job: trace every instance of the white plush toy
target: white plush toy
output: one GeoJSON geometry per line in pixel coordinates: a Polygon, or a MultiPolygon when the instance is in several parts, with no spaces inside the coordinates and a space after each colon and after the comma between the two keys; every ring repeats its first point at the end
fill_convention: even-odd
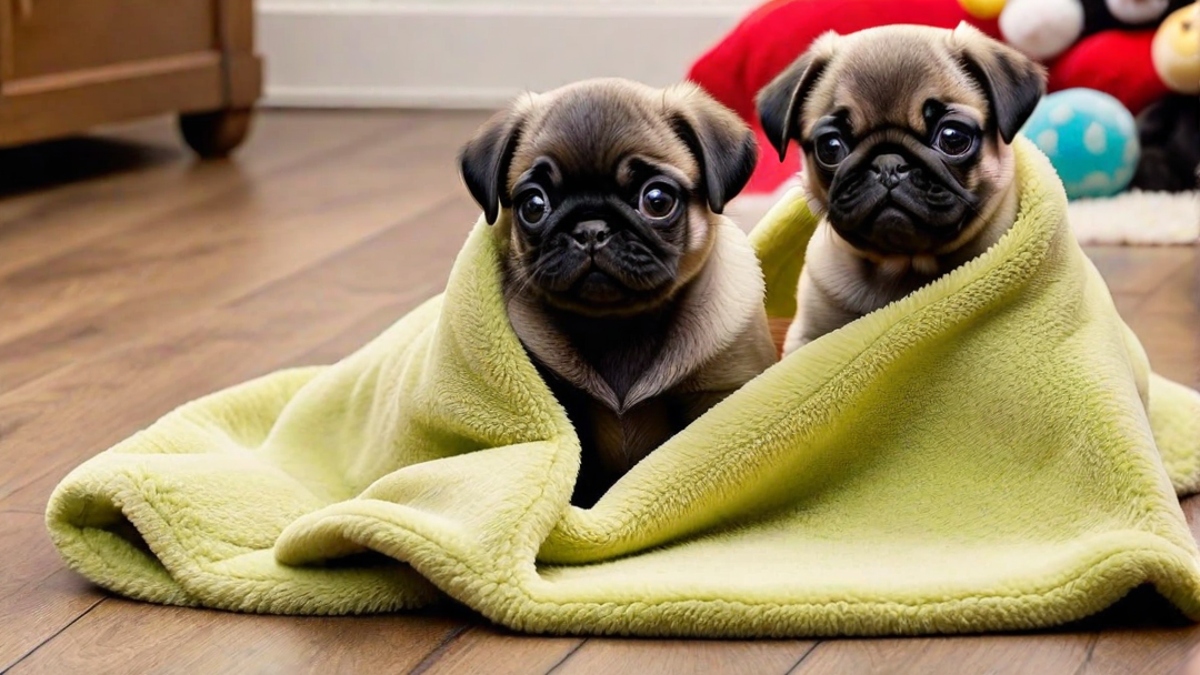
{"type": "Polygon", "coordinates": [[[1137,25],[1159,21],[1166,13],[1169,6],[1169,0],[1106,0],[1106,6],[1113,17],[1124,24],[1137,25]]]}
{"type": "Polygon", "coordinates": [[[999,28],[1006,42],[1031,58],[1041,61],[1048,60],[1062,53],[1081,37],[1084,26],[1084,10],[1080,0],[1008,0],[999,17],[999,28]]]}

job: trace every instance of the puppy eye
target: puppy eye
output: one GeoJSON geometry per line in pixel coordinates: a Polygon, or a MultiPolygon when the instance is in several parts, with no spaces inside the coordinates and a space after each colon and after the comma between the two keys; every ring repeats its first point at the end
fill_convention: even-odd
{"type": "Polygon", "coordinates": [[[820,163],[828,167],[836,166],[847,156],[848,152],[846,145],[840,133],[836,132],[830,132],[817,138],[815,145],[815,151],[817,159],[820,163]]]}
{"type": "Polygon", "coordinates": [[[544,191],[535,187],[523,193],[519,200],[517,211],[518,217],[522,223],[528,226],[534,226],[540,223],[550,211],[549,201],[544,191]]]}
{"type": "Polygon", "coordinates": [[[642,191],[639,207],[639,210],[649,218],[658,220],[668,218],[675,210],[678,200],[675,189],[671,186],[661,182],[651,182],[642,191]]]}
{"type": "Polygon", "coordinates": [[[949,123],[939,129],[935,140],[937,149],[950,156],[960,156],[967,153],[972,147],[974,143],[974,136],[969,129],[960,124],[949,123]]]}

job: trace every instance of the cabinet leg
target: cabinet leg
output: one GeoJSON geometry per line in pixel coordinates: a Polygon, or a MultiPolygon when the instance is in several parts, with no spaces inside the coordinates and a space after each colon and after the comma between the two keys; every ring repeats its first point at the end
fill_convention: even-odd
{"type": "Polygon", "coordinates": [[[206,159],[226,157],[243,142],[248,133],[253,113],[252,109],[226,109],[208,112],[181,114],[179,118],[179,126],[185,142],[201,157],[206,159]]]}

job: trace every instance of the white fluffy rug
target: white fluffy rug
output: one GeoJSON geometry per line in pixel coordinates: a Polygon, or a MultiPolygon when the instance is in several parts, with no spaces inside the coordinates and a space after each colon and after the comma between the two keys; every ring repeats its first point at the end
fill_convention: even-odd
{"type": "MultiPolygon", "coordinates": [[[[1072,201],[1069,206],[1069,218],[1078,239],[1084,244],[1164,245],[1193,244],[1200,242],[1200,191],[1177,193],[1132,191],[1109,198],[1072,201]]],[[[756,195],[739,197],[729,204],[726,213],[744,229],[749,230],[794,183],[788,182],[775,195],[756,195]]]]}
{"type": "Polygon", "coordinates": [[[1119,244],[1142,245],[1192,244],[1200,240],[1200,192],[1179,193],[1145,192],[1134,190],[1111,198],[1079,200],[1069,203],[1069,216],[1072,227],[1081,243],[1089,244],[1119,244]]]}

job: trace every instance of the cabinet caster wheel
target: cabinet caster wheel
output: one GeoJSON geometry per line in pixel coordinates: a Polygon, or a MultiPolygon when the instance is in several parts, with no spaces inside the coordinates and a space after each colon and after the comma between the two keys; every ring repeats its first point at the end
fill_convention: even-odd
{"type": "Polygon", "coordinates": [[[227,109],[208,112],[181,114],[179,118],[179,126],[183,137],[188,146],[202,158],[207,159],[223,158],[227,156],[244,141],[248,133],[253,113],[252,109],[227,109]]]}

